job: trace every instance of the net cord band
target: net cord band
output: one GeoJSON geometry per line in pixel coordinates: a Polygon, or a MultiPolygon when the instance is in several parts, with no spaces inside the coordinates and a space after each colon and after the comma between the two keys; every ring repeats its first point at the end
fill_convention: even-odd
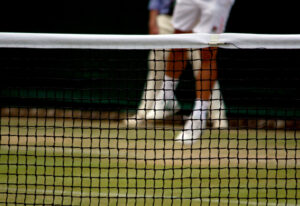
{"type": "Polygon", "coordinates": [[[176,48],[203,48],[212,46],[222,48],[228,48],[232,49],[236,48],[247,49],[257,48],[276,49],[300,49],[300,35],[289,35],[249,34],[233,33],[211,34],[204,33],[192,34],[150,35],[103,35],[81,34],[61,34],[39,33],[0,33],[0,48],[18,48],[63,49],[153,49],[176,48]]]}

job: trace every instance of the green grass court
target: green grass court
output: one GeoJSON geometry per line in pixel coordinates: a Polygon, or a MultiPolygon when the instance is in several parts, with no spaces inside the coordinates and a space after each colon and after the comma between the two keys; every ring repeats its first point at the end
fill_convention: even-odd
{"type": "Polygon", "coordinates": [[[295,205],[300,203],[300,134],[296,131],[272,130],[207,130],[199,141],[191,146],[185,146],[173,140],[180,127],[157,125],[154,129],[150,127],[127,129],[119,122],[113,121],[87,120],[56,118],[14,118],[1,117],[0,170],[0,202],[12,202],[32,204],[85,205],[89,204],[114,205],[168,205],[172,204],[195,205],[259,205],[295,205]]]}

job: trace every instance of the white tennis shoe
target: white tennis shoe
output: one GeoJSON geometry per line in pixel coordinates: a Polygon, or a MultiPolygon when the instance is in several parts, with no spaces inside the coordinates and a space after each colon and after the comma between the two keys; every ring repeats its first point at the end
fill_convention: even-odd
{"type": "Polygon", "coordinates": [[[160,120],[164,119],[173,115],[180,110],[180,107],[178,102],[175,98],[175,100],[161,100],[155,101],[153,109],[146,113],[146,119],[149,120],[160,120]]]}
{"type": "Polygon", "coordinates": [[[207,118],[207,114],[209,106],[209,101],[206,101],[196,100],[193,112],[192,113],[187,120],[184,126],[184,128],[176,138],[176,141],[179,141],[185,144],[192,144],[195,140],[199,139],[202,133],[202,132],[206,127],[207,118]]]}
{"type": "Polygon", "coordinates": [[[202,133],[202,130],[204,130],[206,126],[206,120],[196,119],[191,119],[191,117],[189,117],[189,118],[185,124],[184,127],[183,131],[176,137],[176,141],[179,141],[185,144],[192,144],[195,140],[199,139],[202,133]]]}

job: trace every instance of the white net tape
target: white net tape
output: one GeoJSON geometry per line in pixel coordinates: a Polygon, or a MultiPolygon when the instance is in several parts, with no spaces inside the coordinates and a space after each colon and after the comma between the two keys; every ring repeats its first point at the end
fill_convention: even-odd
{"type": "Polygon", "coordinates": [[[250,49],[255,48],[278,49],[300,49],[300,35],[278,35],[256,34],[222,33],[224,34],[184,34],[162,35],[103,35],[69,34],[24,33],[23,33],[0,33],[0,47],[13,48],[60,48],[89,49],[152,49],[175,48],[202,48],[212,46],[223,48],[239,48],[250,49]]]}

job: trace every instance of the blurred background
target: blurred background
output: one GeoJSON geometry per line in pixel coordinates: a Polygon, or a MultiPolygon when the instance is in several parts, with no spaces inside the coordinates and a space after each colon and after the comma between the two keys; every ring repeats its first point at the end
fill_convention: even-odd
{"type": "MultiPolygon", "coordinates": [[[[148,9],[147,11],[148,0],[133,0],[127,1],[123,0],[103,1],[97,3],[90,1],[78,2],[74,1],[70,2],[62,1],[39,1],[39,3],[27,1],[10,1],[5,3],[1,2],[0,23],[0,32],[40,32],[63,33],[84,33],[107,34],[146,34],[148,31],[147,25],[148,17],[148,9]]],[[[227,28],[227,32],[249,33],[280,33],[284,34],[291,33],[300,33],[300,29],[298,25],[298,7],[295,1],[290,0],[284,1],[240,0],[236,1],[231,13],[227,28]]]]}
{"type": "MultiPolygon", "coordinates": [[[[219,76],[226,106],[229,108],[228,115],[234,118],[246,115],[252,115],[254,119],[260,118],[283,119],[292,119],[292,127],[295,127],[294,116],[300,116],[300,107],[298,103],[299,95],[293,89],[290,93],[286,92],[289,87],[297,90],[296,82],[292,80],[299,63],[291,64],[290,59],[297,60],[300,51],[281,51],[276,55],[283,58],[274,61],[274,53],[267,57],[256,51],[240,51],[228,51],[219,53],[219,76]],[[266,103],[270,102],[271,112],[267,114],[263,113],[258,115],[256,109],[260,107],[264,108],[266,103]],[[266,85],[261,85],[255,80],[267,77],[271,80],[268,86],[269,90],[264,89],[266,85]],[[247,101],[247,105],[243,105],[242,102],[232,102],[231,100],[237,98],[241,99],[244,94],[247,99],[252,97],[255,101],[247,101]],[[267,69],[256,72],[251,68],[257,66],[255,62],[262,62],[261,58],[265,61],[258,66],[267,69]],[[239,79],[243,79],[247,77],[248,81],[241,85],[239,79]],[[278,79],[282,79],[282,74],[287,80],[278,84],[278,79]],[[249,112],[248,107],[254,107],[253,113],[249,112]],[[258,101],[254,99],[267,99],[271,101],[258,101]],[[239,87],[248,92],[238,92],[239,87]],[[231,64],[233,56],[237,64],[231,64]],[[236,82],[232,80],[234,73],[236,82]],[[290,98],[295,101],[285,101],[290,98]],[[283,101],[273,101],[278,99],[283,101]]],[[[103,1],[96,2],[86,1],[82,2],[50,1],[40,1],[39,3],[27,1],[11,1],[1,3],[0,22],[0,32],[23,32],[56,33],[104,34],[148,34],[148,0],[133,0],[127,1],[123,0],[103,1]]],[[[298,10],[297,2],[289,0],[282,2],[255,0],[236,0],[228,22],[226,32],[245,33],[288,34],[295,34],[300,33],[298,10]]],[[[143,64],[130,67],[130,75],[138,75],[137,79],[141,79],[137,87],[136,82],[128,84],[128,70],[116,71],[117,66],[113,65],[106,70],[101,70],[101,77],[107,77],[108,82],[104,83],[114,86],[120,92],[119,88],[128,87],[130,91],[135,93],[131,95],[123,94],[125,99],[129,96],[134,100],[139,100],[142,92],[146,74],[148,51],[139,53],[139,59],[143,59],[143,64]],[[112,76],[116,82],[126,85],[121,87],[116,83],[112,83],[112,76]],[[139,88],[138,91],[131,88],[139,88]]],[[[120,108],[136,108],[138,101],[133,101],[136,103],[131,105],[127,103],[120,108]]],[[[192,75],[191,69],[190,71],[184,78],[190,79],[192,75]]],[[[9,72],[7,77],[1,77],[7,80],[12,76],[9,72]]],[[[127,57],[131,55],[136,58],[136,54],[130,54],[126,52],[127,57]]],[[[69,78],[70,71],[63,78],[69,78]]],[[[84,84],[89,88],[95,85],[84,84]]],[[[65,58],[65,54],[61,54],[61,58],[65,58]]],[[[35,78],[40,81],[40,75],[35,78]]],[[[191,96],[194,90],[189,90],[191,96]]],[[[113,94],[118,99],[120,95],[113,94]]],[[[99,54],[99,58],[102,58],[103,54],[99,54]]],[[[124,53],[118,56],[124,57],[124,53]]],[[[255,121],[254,127],[258,126],[255,121]]],[[[72,75],[77,75],[73,71],[72,75]]],[[[23,78],[22,73],[19,78],[23,78]]]]}

